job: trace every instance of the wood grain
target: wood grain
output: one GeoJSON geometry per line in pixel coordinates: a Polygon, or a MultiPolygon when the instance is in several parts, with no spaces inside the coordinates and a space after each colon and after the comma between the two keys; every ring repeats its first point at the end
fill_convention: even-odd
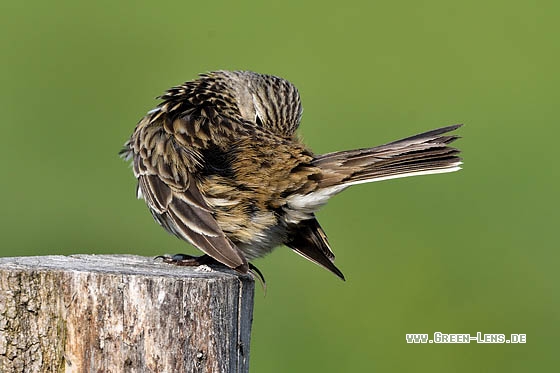
{"type": "Polygon", "coordinates": [[[253,307],[254,281],[251,276],[238,274],[223,267],[179,267],[155,261],[151,258],[127,255],[75,255],[63,256],[0,258],[0,372],[247,372],[249,365],[249,347],[253,307]]]}

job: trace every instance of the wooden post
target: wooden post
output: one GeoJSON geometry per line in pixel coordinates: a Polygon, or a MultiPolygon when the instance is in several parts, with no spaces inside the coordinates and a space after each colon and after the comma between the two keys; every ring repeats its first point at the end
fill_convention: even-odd
{"type": "Polygon", "coordinates": [[[0,372],[247,372],[249,365],[249,346],[253,307],[254,281],[250,275],[241,275],[221,267],[212,270],[208,267],[178,267],[143,257],[127,255],[74,255],[56,256],[0,258],[0,372]]]}

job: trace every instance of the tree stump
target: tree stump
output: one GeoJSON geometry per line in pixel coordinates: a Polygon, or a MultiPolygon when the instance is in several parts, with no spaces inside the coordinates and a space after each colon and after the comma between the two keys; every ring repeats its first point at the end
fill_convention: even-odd
{"type": "Polygon", "coordinates": [[[0,258],[0,372],[195,372],[247,372],[249,365],[249,348],[254,296],[254,279],[248,275],[240,275],[224,267],[179,267],[144,257],[125,255],[73,255],[57,256],[0,258]]]}

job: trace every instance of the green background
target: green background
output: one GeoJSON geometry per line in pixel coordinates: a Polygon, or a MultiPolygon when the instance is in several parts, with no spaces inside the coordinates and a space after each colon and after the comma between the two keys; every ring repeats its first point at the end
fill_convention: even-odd
{"type": "Polygon", "coordinates": [[[484,1],[454,2],[436,1],[252,2],[139,2],[135,1],[59,2],[2,2],[0,14],[0,82],[1,256],[89,253],[131,253],[149,255],[197,251],[166,233],[154,223],[143,202],[136,200],[132,170],[116,154],[140,118],[158,103],[153,98],[171,86],[196,77],[198,73],[216,69],[245,69],[282,76],[299,87],[305,109],[300,134],[316,153],[376,145],[444,125],[465,122],[458,145],[464,152],[464,170],[458,173],[397,180],[353,187],[334,199],[317,214],[329,236],[346,283],[282,247],[256,263],[268,279],[267,295],[257,288],[250,365],[253,372],[470,371],[507,372],[543,371],[559,364],[560,311],[558,229],[559,44],[558,1],[484,1]],[[410,345],[405,342],[405,333],[526,333],[525,345],[410,345]]]}

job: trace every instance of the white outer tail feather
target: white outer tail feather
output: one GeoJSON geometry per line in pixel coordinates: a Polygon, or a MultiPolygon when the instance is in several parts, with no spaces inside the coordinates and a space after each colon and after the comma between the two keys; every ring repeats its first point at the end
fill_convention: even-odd
{"type": "Polygon", "coordinates": [[[284,208],[287,214],[286,219],[288,222],[296,224],[304,220],[311,219],[314,212],[318,210],[327,203],[330,198],[339,193],[350,186],[360,184],[407,177],[433,174],[448,173],[460,170],[462,162],[458,161],[449,165],[444,168],[409,172],[394,175],[375,177],[370,179],[354,181],[321,189],[304,195],[300,194],[290,196],[287,201],[287,206],[284,208]]]}

